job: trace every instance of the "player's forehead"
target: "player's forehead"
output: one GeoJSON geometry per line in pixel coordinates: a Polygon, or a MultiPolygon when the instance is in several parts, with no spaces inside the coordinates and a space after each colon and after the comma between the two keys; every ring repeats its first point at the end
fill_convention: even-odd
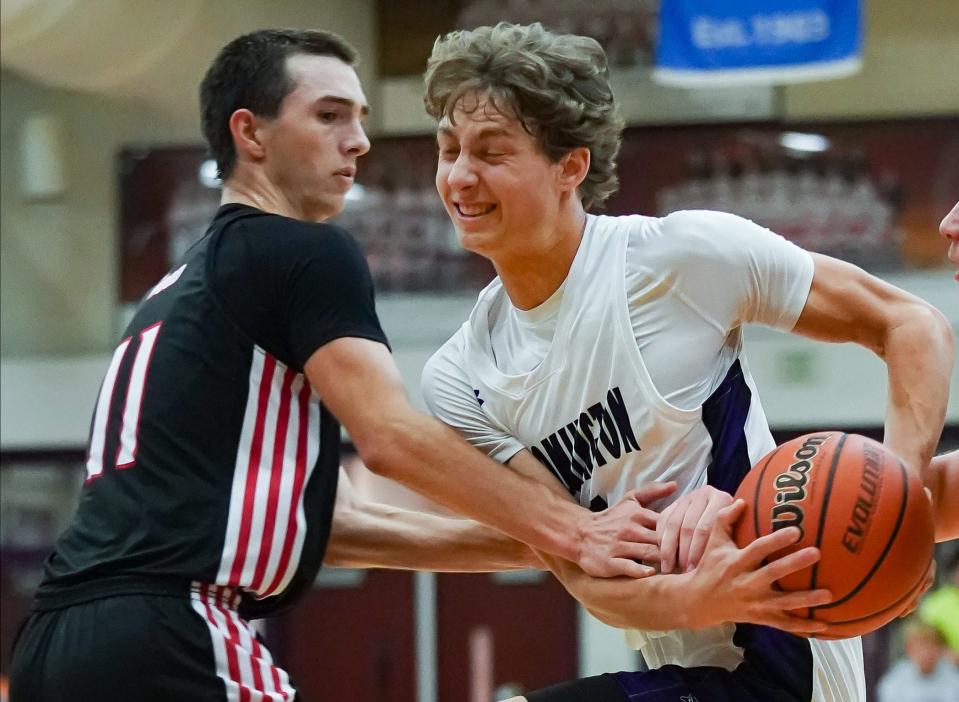
{"type": "Polygon", "coordinates": [[[529,139],[530,135],[523,125],[512,105],[502,99],[497,99],[486,92],[467,92],[457,100],[453,107],[437,124],[438,137],[450,137],[461,141],[469,139],[484,139],[497,137],[511,139],[529,139]]]}
{"type": "Polygon", "coordinates": [[[327,96],[338,98],[340,102],[349,104],[364,112],[368,109],[367,100],[358,77],[353,67],[336,57],[301,53],[289,56],[286,61],[286,70],[294,86],[287,99],[291,101],[312,103],[327,96]]]}

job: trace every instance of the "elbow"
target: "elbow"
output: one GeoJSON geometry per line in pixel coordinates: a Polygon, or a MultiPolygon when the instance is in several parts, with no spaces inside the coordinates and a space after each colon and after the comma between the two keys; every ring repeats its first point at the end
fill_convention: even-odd
{"type": "Polygon", "coordinates": [[[406,462],[405,457],[409,450],[409,441],[413,433],[405,428],[404,422],[386,419],[362,436],[353,438],[359,456],[365,466],[371,471],[380,476],[395,480],[400,477],[402,465],[406,462]]]}
{"type": "Polygon", "coordinates": [[[402,442],[403,422],[398,412],[384,408],[379,411],[368,415],[363,422],[346,427],[351,440],[363,465],[375,474],[390,478],[395,461],[396,447],[402,442]]]}
{"type": "Polygon", "coordinates": [[[951,324],[940,310],[926,303],[925,307],[926,325],[929,330],[930,343],[937,348],[944,362],[947,366],[946,372],[951,371],[955,361],[955,337],[951,324]]]}
{"type": "Polygon", "coordinates": [[[941,344],[948,352],[952,356],[955,352],[955,338],[950,322],[940,310],[930,304],[925,303],[923,307],[928,326],[930,330],[930,336],[941,344]]]}
{"type": "Polygon", "coordinates": [[[896,320],[888,326],[884,341],[879,350],[880,357],[887,358],[891,348],[897,342],[893,339],[899,339],[900,343],[907,341],[913,347],[913,351],[923,351],[934,354],[945,360],[951,369],[955,354],[955,339],[951,325],[943,313],[935,307],[925,301],[917,300],[911,302],[896,316],[896,320]]]}
{"type": "Polygon", "coordinates": [[[391,477],[390,472],[392,461],[388,446],[382,445],[378,440],[371,445],[367,445],[362,447],[357,443],[358,454],[364,466],[375,474],[385,477],[391,477]]]}
{"type": "Polygon", "coordinates": [[[434,428],[440,426],[437,421],[419,412],[408,404],[390,411],[384,412],[372,426],[366,427],[362,433],[352,437],[360,457],[366,467],[378,475],[404,483],[412,471],[431,460],[430,448],[439,446],[440,442],[434,428]]]}
{"type": "Polygon", "coordinates": [[[956,335],[951,324],[944,314],[940,310],[933,308],[937,318],[939,326],[940,334],[948,351],[952,364],[955,360],[956,350],[956,335]]]}

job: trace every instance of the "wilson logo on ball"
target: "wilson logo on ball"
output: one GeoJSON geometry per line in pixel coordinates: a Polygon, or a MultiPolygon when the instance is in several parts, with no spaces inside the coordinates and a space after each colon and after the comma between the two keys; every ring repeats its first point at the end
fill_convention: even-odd
{"type": "Polygon", "coordinates": [[[806,439],[794,455],[795,460],[786,471],[775,477],[774,485],[776,490],[775,499],[776,504],[772,508],[772,529],[777,530],[795,525],[804,536],[803,522],[805,515],[803,507],[799,504],[807,497],[806,486],[809,480],[808,473],[812,467],[814,458],[819,452],[819,447],[829,436],[811,436],[806,439]]]}
{"type": "Polygon", "coordinates": [[[863,450],[864,461],[859,493],[842,540],[843,546],[852,553],[858,553],[871,523],[882,481],[882,471],[881,456],[878,451],[867,445],[863,450]]]}

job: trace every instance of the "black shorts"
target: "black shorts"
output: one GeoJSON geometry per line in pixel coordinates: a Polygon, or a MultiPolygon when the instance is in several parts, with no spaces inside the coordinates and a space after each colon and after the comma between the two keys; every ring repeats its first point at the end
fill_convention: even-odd
{"type": "Polygon", "coordinates": [[[651,671],[610,673],[563,683],[526,694],[527,702],[791,702],[794,698],[786,693],[767,686],[752,685],[743,671],[730,671],[714,667],[685,668],[670,665],[651,671]]]}
{"type": "Polygon", "coordinates": [[[33,612],[27,620],[15,646],[11,665],[10,702],[168,702],[175,700],[214,702],[241,702],[256,700],[277,702],[293,700],[296,694],[285,671],[272,664],[272,657],[251,626],[235,612],[235,596],[226,589],[200,586],[190,596],[116,595],[53,610],[33,612]]]}
{"type": "Polygon", "coordinates": [[[813,695],[814,663],[809,641],[768,627],[738,624],[733,642],[743,650],[744,661],[733,671],[717,667],[683,667],[668,665],[649,671],[624,671],[564,683],[526,694],[528,702],[809,702],[813,695]]]}

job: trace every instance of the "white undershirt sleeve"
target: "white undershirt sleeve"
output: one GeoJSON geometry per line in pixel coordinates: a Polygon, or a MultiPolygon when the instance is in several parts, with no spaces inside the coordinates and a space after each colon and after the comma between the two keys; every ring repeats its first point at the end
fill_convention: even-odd
{"type": "Polygon", "coordinates": [[[453,428],[470,444],[483,451],[492,459],[505,463],[525,446],[482,410],[479,398],[470,384],[469,377],[462,364],[459,346],[462,340],[459,332],[431,357],[424,367],[421,379],[422,394],[429,410],[436,418],[453,428]]]}
{"type": "Polygon", "coordinates": [[[678,275],[677,286],[688,303],[714,324],[729,330],[746,323],[756,323],[789,331],[794,327],[804,307],[812,281],[814,265],[809,253],[776,234],[748,220],[732,214],[704,211],[683,211],[669,215],[662,220],[664,246],[674,260],[669,261],[678,275]]]}

